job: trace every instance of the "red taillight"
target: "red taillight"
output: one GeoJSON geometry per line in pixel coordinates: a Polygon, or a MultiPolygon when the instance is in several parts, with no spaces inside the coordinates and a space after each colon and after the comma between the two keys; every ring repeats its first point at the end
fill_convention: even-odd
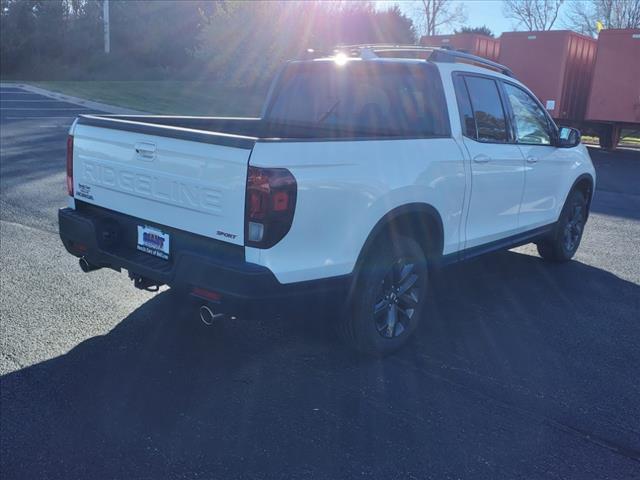
{"type": "Polygon", "coordinates": [[[269,248],[274,245],[284,237],[291,227],[296,203],[297,189],[296,181],[292,174],[287,169],[277,168],[269,168],[249,167],[247,180],[245,216],[245,245],[261,248],[269,248]]]}
{"type": "Polygon", "coordinates": [[[72,196],[74,195],[73,172],[73,145],[74,137],[70,134],[67,139],[66,167],[66,174],[67,190],[69,195],[72,196]]]}

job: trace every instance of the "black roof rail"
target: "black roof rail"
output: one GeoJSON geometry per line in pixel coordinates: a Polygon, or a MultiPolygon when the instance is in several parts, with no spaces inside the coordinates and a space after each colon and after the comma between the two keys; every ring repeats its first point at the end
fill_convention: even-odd
{"type": "Polygon", "coordinates": [[[374,49],[394,49],[403,50],[407,49],[409,50],[413,49],[420,50],[430,50],[437,47],[422,46],[418,45],[400,44],[358,44],[348,45],[342,44],[337,46],[334,48],[338,50],[345,49],[361,49],[365,48],[374,49]]]}
{"type": "Polygon", "coordinates": [[[367,51],[374,53],[393,52],[432,52],[434,48],[433,47],[429,47],[413,45],[391,44],[357,44],[355,45],[338,45],[335,49],[336,51],[340,51],[351,54],[359,55],[360,52],[367,51]]]}
{"type": "Polygon", "coordinates": [[[395,52],[422,52],[429,53],[427,60],[435,62],[453,62],[470,63],[479,66],[492,69],[510,77],[514,77],[513,72],[507,67],[503,65],[485,58],[462,51],[449,48],[409,45],[385,44],[360,44],[358,45],[340,45],[336,47],[334,51],[341,51],[352,56],[359,56],[363,58],[376,58],[378,53],[395,52]]]}
{"type": "Polygon", "coordinates": [[[458,61],[476,64],[480,66],[491,68],[509,77],[515,77],[512,71],[506,66],[479,56],[460,51],[445,49],[436,49],[429,58],[430,61],[439,62],[456,62],[458,61]]]}

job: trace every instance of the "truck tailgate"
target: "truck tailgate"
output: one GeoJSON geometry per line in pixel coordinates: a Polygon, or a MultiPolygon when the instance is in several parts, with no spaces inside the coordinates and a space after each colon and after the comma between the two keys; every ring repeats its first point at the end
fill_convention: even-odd
{"type": "Polygon", "coordinates": [[[244,142],[229,142],[220,137],[202,132],[177,138],[176,131],[166,127],[156,127],[158,134],[129,131],[120,125],[113,129],[79,123],[73,131],[74,138],[73,159],[74,197],[79,200],[153,222],[239,245],[244,244],[245,185],[249,158],[253,144],[248,136],[244,142]],[[205,141],[198,141],[198,135],[204,136],[205,141]],[[222,139],[218,144],[216,138],[222,139]]]}

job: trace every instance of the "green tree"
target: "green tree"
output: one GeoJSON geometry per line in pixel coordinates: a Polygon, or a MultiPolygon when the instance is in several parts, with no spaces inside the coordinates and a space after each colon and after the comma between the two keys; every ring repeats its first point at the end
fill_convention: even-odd
{"type": "Polygon", "coordinates": [[[2,0],[2,14],[0,17],[0,46],[1,64],[3,72],[14,69],[25,63],[28,53],[34,49],[35,43],[35,29],[36,21],[35,8],[36,2],[27,0],[2,0]]]}
{"type": "Polygon", "coordinates": [[[470,33],[488,36],[493,38],[494,34],[488,27],[483,25],[479,27],[473,27],[463,26],[459,29],[455,29],[454,33],[470,33]]]}
{"type": "Polygon", "coordinates": [[[211,15],[217,7],[216,3],[199,0],[165,1],[161,0],[152,0],[131,2],[127,0],[110,0],[110,20],[112,52],[115,56],[124,57],[143,66],[179,67],[184,65],[200,45],[200,35],[204,27],[209,23],[211,15]]]}
{"type": "Polygon", "coordinates": [[[415,44],[417,37],[413,22],[410,18],[403,14],[398,6],[395,5],[388,10],[374,13],[374,21],[379,27],[378,40],[383,43],[408,44],[415,44]]]}
{"type": "Polygon", "coordinates": [[[250,85],[267,80],[284,60],[301,56],[308,47],[329,51],[340,43],[414,43],[416,39],[412,21],[396,6],[386,10],[378,10],[372,2],[273,1],[265,2],[229,2],[205,0],[148,0],[142,1],[110,0],[111,54],[105,55],[103,49],[103,0],[0,0],[2,7],[0,18],[2,39],[0,47],[3,73],[19,71],[27,77],[39,70],[44,75],[76,75],[86,78],[136,78],[153,76],[194,78],[203,77],[227,81],[240,85],[250,85]]]}
{"type": "Polygon", "coordinates": [[[370,43],[415,43],[415,33],[412,22],[396,7],[379,12],[371,2],[361,2],[279,1],[251,3],[237,2],[212,17],[211,23],[203,30],[202,39],[203,43],[197,54],[204,64],[202,75],[208,74],[240,86],[245,86],[267,81],[284,61],[302,57],[308,48],[329,54],[336,45],[343,44],[370,43]]]}

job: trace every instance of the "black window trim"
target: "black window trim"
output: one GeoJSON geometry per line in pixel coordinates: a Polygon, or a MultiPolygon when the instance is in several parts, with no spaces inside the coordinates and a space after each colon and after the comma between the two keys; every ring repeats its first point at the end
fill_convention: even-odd
{"type": "MultiPolygon", "coordinates": [[[[457,76],[462,79],[471,107],[473,116],[475,122],[475,113],[466,82],[464,77],[478,77],[492,80],[495,82],[505,118],[507,141],[503,142],[484,140],[477,138],[471,137],[465,134],[464,122],[460,111],[459,102],[458,107],[463,136],[476,142],[484,144],[507,145],[516,144],[515,139],[515,132],[510,114],[508,109],[505,103],[507,99],[501,83],[502,79],[496,76],[466,71],[452,71],[452,82],[457,76]]],[[[454,82],[454,93],[456,97],[456,103],[458,100],[454,82]]],[[[476,128],[476,136],[477,134],[477,126],[476,128]]]]}
{"type": "Polygon", "coordinates": [[[464,95],[471,111],[473,117],[473,110],[471,104],[470,96],[463,77],[462,75],[452,75],[452,82],[458,110],[459,121],[461,126],[462,135],[467,138],[477,141],[477,127],[475,124],[475,118],[473,128],[475,137],[468,134],[467,129],[467,125],[463,110],[461,107],[461,99],[459,95],[464,95]],[[463,91],[459,91],[459,89],[463,89],[463,91]]]}
{"type": "Polygon", "coordinates": [[[546,109],[535,95],[522,86],[510,81],[507,81],[503,79],[499,79],[501,84],[500,88],[503,92],[504,97],[506,101],[508,111],[509,121],[512,126],[513,132],[514,143],[519,145],[552,147],[556,145],[558,137],[558,128],[546,109]],[[504,87],[505,83],[520,90],[532,98],[534,102],[544,113],[551,143],[547,145],[538,143],[531,143],[518,141],[515,117],[508,95],[504,87]]]}

